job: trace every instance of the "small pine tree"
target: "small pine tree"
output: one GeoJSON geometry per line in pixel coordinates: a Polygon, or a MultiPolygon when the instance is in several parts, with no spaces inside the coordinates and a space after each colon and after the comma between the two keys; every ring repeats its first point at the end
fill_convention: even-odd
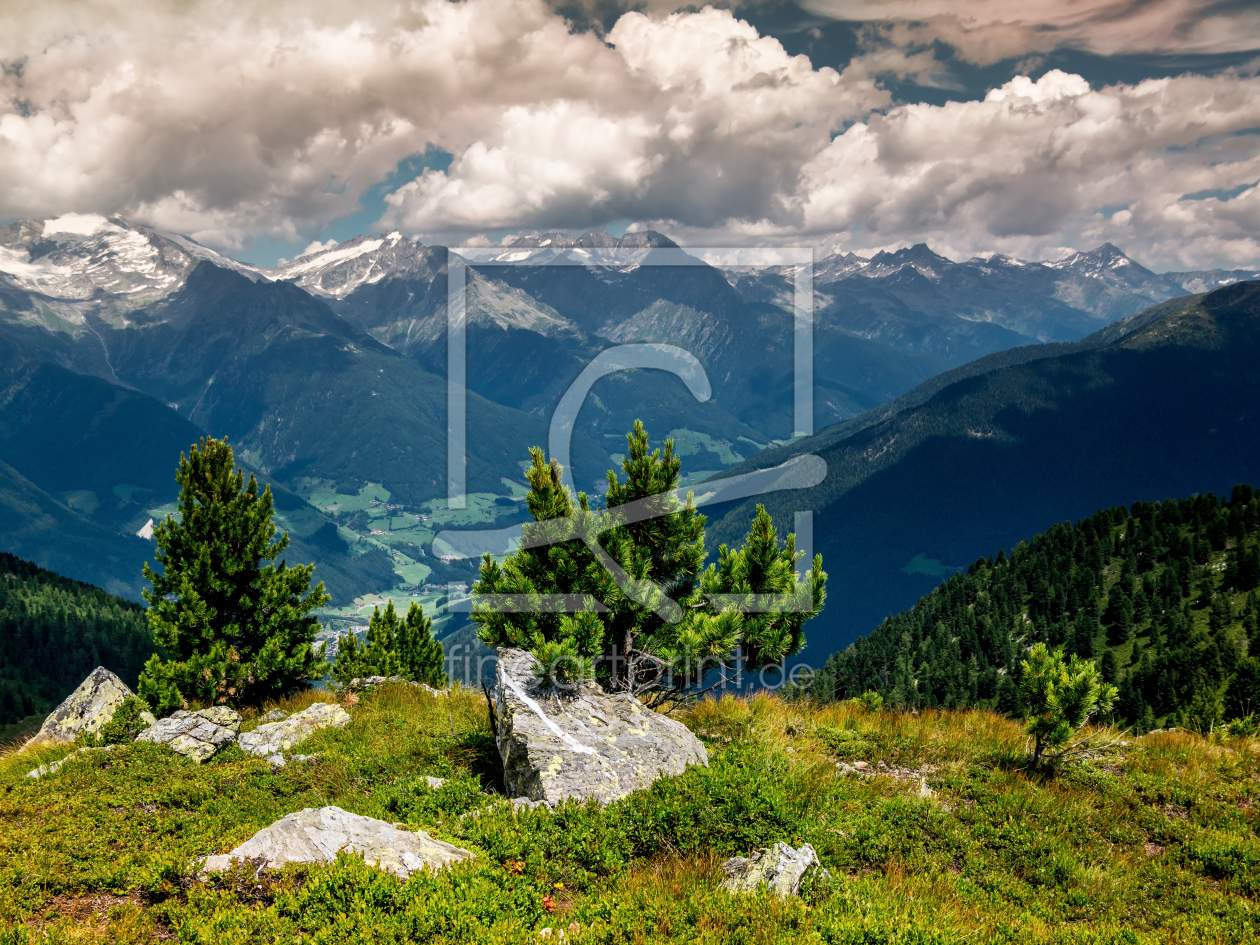
{"type": "Polygon", "coordinates": [[[1108,713],[1116,701],[1117,687],[1099,681],[1096,665],[1091,661],[1081,660],[1074,655],[1066,662],[1061,651],[1052,651],[1040,643],[1032,648],[1022,666],[1020,696],[1028,712],[1028,733],[1035,739],[1033,761],[1039,763],[1047,749],[1062,748],[1054,757],[1061,757],[1076,746],[1061,748],[1095,715],[1108,713]]]}
{"type": "Polygon", "coordinates": [[[287,532],[276,540],[271,489],[260,490],[252,474],[247,485],[226,441],[204,438],[180,459],[177,480],[181,486],[178,521],[170,515],[153,530],[160,573],[145,565],[143,573],[154,589],[144,592],[154,638],[172,657],[165,661],[155,654],[146,664],[139,681],[139,695],[162,714],[195,700],[205,704],[256,705],[302,690],[326,671],[322,647],[315,649],[315,635],[320,625],[311,612],[331,600],[322,583],[310,588],[314,565],[269,564],[289,545],[287,532]]]}
{"type": "Polygon", "coordinates": [[[339,637],[336,662],[332,672],[333,678],[346,686],[354,679],[375,676],[397,676],[435,686],[445,686],[444,650],[441,643],[433,639],[431,632],[431,620],[424,616],[422,608],[413,601],[404,619],[400,619],[391,598],[383,611],[378,607],[374,608],[362,648],[353,633],[339,637]]]}
{"type": "Polygon", "coordinates": [[[447,682],[443,644],[432,636],[432,620],[425,616],[421,607],[413,601],[397,632],[397,649],[400,674],[411,680],[437,687],[444,687],[447,682]]]}

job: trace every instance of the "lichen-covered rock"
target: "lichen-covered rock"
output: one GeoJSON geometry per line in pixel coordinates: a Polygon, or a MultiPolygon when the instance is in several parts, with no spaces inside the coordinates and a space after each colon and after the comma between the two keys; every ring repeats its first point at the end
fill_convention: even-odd
{"type": "Polygon", "coordinates": [[[269,723],[281,721],[287,718],[289,713],[277,708],[273,708],[268,710],[260,716],[260,723],[269,723]]]}
{"type": "Polygon", "coordinates": [[[726,877],[721,886],[732,892],[753,892],[763,885],[767,886],[781,898],[798,894],[804,877],[812,869],[821,869],[816,853],[810,844],[805,844],[798,850],[783,842],[777,842],[770,847],[755,851],[751,858],[737,857],[729,859],[721,866],[726,877]]]}
{"type": "Polygon", "coordinates": [[[241,720],[240,714],[221,705],[193,712],[183,710],[177,711],[146,729],[137,736],[137,741],[147,741],[167,745],[173,750],[199,763],[209,758],[222,746],[236,740],[241,720]]]}
{"type": "Polygon", "coordinates": [[[262,830],[227,854],[208,857],[203,866],[204,873],[221,872],[230,868],[235,860],[261,861],[261,868],[278,869],[287,863],[332,863],[340,851],[359,853],[367,863],[406,879],[413,873],[426,867],[433,871],[474,857],[471,852],[436,839],[422,831],[402,830],[388,823],[347,812],[335,806],[319,809],[306,809],[289,815],[262,830]]]}
{"type": "Polygon", "coordinates": [[[33,740],[35,742],[72,742],[81,734],[98,732],[101,727],[112,719],[115,711],[133,692],[115,674],[99,665],[46,719],[33,740]]]}
{"type": "Polygon", "coordinates": [[[526,651],[500,648],[497,666],[497,744],[503,762],[506,790],[511,795],[554,804],[566,798],[595,798],[604,804],[652,784],[658,777],[682,774],[688,765],[708,765],[707,751],[685,726],[645,707],[629,694],[609,694],[589,680],[567,691],[541,685],[531,670],[535,659],[526,651]]]}
{"type": "Polygon", "coordinates": [[[328,727],[343,728],[350,722],[350,715],[339,706],[327,703],[317,703],[280,721],[261,725],[254,731],[239,735],[239,745],[245,752],[262,757],[268,757],[283,753],[295,747],[319,730],[328,727]]]}

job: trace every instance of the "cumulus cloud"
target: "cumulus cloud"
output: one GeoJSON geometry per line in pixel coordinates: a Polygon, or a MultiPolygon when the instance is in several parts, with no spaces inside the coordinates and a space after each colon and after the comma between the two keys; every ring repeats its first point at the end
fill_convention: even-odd
{"type": "MultiPolygon", "coordinates": [[[[304,245],[334,221],[355,213],[366,190],[389,178],[402,160],[438,147],[452,155],[451,165],[393,185],[380,226],[431,239],[470,240],[518,229],[581,228],[629,218],[696,242],[809,241],[869,250],[924,239],[957,252],[991,249],[1029,254],[1112,239],[1152,263],[1254,262],[1257,254],[1257,136],[1237,134],[1260,126],[1260,80],[1240,73],[1092,89],[1079,77],[1053,71],[1036,82],[1018,76],[980,101],[896,106],[877,81],[885,73],[944,83],[931,54],[892,48],[860,57],[841,71],[813,66],[725,10],[622,16],[606,37],[575,30],[541,0],[359,0],[354,5],[326,0],[190,0],[176,8],[163,0],[53,0],[6,14],[0,40],[0,216],[46,218],[69,213],[121,213],[229,250],[258,235],[304,245]],[[1222,190],[1224,199],[1182,197],[1222,190]]],[[[989,19],[966,28],[1005,24],[1015,5],[992,0],[989,19]]],[[[937,10],[906,0],[896,10],[937,10]]]]}
{"type": "Polygon", "coordinates": [[[805,56],[789,57],[780,44],[724,11],[708,9],[696,14],[676,14],[657,21],[637,12],[624,15],[607,37],[623,86],[611,97],[588,96],[506,109],[486,138],[473,141],[446,172],[430,171],[390,196],[386,223],[404,228],[437,231],[518,226],[581,227],[619,218],[675,216],[697,226],[720,227],[729,219],[774,219],[786,224],[800,215],[790,199],[805,163],[821,150],[845,119],[855,119],[890,101],[866,75],[843,76],[828,68],[815,70],[805,56]]]}
{"type": "Polygon", "coordinates": [[[1236,76],[1185,76],[1093,90],[1079,77],[1054,70],[1035,82],[1020,76],[976,102],[902,106],[851,127],[804,169],[804,228],[819,233],[862,226],[866,242],[894,242],[917,236],[969,252],[999,245],[1009,251],[1046,254],[1065,242],[1092,244],[1107,239],[1138,249],[1151,261],[1173,265],[1224,259],[1246,265],[1260,256],[1254,192],[1248,191],[1230,200],[1185,200],[1184,195],[1235,188],[1260,178],[1255,135],[1237,135],[1260,126],[1260,79],[1236,76]]]}

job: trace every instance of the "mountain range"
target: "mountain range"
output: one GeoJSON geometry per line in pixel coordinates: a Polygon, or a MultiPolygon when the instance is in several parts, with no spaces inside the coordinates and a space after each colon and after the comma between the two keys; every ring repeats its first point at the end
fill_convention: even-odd
{"type": "MultiPolygon", "coordinates": [[[[639,342],[680,344],[696,355],[708,374],[714,395],[700,404],[677,377],[652,370],[615,374],[597,382],[578,417],[571,456],[577,484],[595,493],[624,448],[623,432],[642,418],[655,440],[672,434],[692,481],[806,448],[824,452],[880,424],[899,422],[979,372],[1079,353],[1136,329],[1129,317],[1167,299],[1258,276],[1254,271],[1154,274],[1110,246],[1044,264],[991,256],[955,263],[921,245],[868,258],[829,255],[814,265],[815,438],[792,443],[793,269],[718,269],[697,258],[685,265],[653,265],[679,248],[657,232],[543,234],[480,253],[466,274],[468,509],[446,510],[446,339],[448,250],[391,234],[358,237],[265,270],[239,262],[183,237],[115,218],[69,215],[0,227],[0,529],[3,549],[135,598],[148,521],[169,509],[179,453],[202,435],[228,436],[243,464],[271,485],[296,558],[314,560],[341,607],[403,587],[471,579],[471,563],[435,559],[430,544],[439,527],[497,527],[521,520],[521,463],[529,446],[545,444],[554,405],[593,356],[612,345],[639,342]]],[[[830,649],[897,597],[874,594],[849,617],[819,627],[830,649]]],[[[740,511],[716,527],[724,537],[735,536],[740,511]]],[[[967,560],[942,551],[928,556],[942,562],[967,560]]],[[[904,575],[899,594],[920,586],[904,575]]]]}

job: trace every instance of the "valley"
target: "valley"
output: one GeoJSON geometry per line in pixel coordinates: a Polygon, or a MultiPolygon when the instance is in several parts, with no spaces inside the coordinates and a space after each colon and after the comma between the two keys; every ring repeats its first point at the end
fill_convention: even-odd
{"type": "MultiPolygon", "coordinates": [[[[1127,318],[1177,294],[1258,275],[1247,271],[1153,274],[1109,245],[1054,262],[1033,263],[996,256],[953,262],[921,245],[872,257],[831,256],[815,263],[815,436],[791,442],[791,268],[720,270],[704,264],[653,266],[677,245],[655,233],[526,236],[467,270],[468,450],[466,508],[446,506],[446,249],[390,235],[356,238],[266,271],[230,260],[187,239],[116,219],[82,216],[0,227],[0,338],[4,341],[0,460],[13,469],[1,494],[6,549],[135,598],[149,546],[141,534],[171,510],[178,455],[202,435],[229,436],[240,461],[272,487],[294,559],[314,562],[334,601],[322,614],[327,637],[364,623],[374,603],[417,601],[438,617],[437,634],[473,644],[464,616],[446,611],[450,587],[471,586],[476,563],[453,556],[438,536],[443,529],[504,528],[526,520],[522,471],[528,446],[545,443],[554,404],[592,356],[612,344],[666,342],[691,349],[712,381],[713,397],[700,404],[674,376],[638,369],[598,380],[577,417],[572,454],[575,482],[597,498],[625,454],[624,432],[641,418],[656,441],[673,437],[687,486],[812,450],[827,458],[832,474],[804,500],[818,504],[818,538],[849,599],[819,622],[811,652],[827,653],[966,559],[980,540],[1015,535],[1123,495],[1135,484],[1116,471],[1113,490],[1027,503],[1000,528],[980,524],[980,492],[1003,494],[1002,486],[964,486],[951,470],[978,464],[991,478],[1026,431],[1009,410],[1044,411],[1053,398],[1021,394],[1015,376],[1044,378],[1048,363],[1116,342],[1127,318]],[[958,386],[997,376],[981,383],[983,409],[958,386]],[[896,445],[873,464],[860,460],[882,441],[896,445]],[[936,428],[971,432],[948,448],[936,428]],[[889,498],[904,488],[911,502],[889,498]]],[[[752,503],[710,515],[720,541],[738,539],[752,503]]],[[[1169,486],[1216,480],[1211,453],[1169,486]]],[[[1094,408],[1085,406],[1069,437],[1086,438],[1094,408]]],[[[1146,367],[1129,371],[1139,389],[1146,367]]],[[[787,497],[769,501],[783,515],[787,497]]]]}

